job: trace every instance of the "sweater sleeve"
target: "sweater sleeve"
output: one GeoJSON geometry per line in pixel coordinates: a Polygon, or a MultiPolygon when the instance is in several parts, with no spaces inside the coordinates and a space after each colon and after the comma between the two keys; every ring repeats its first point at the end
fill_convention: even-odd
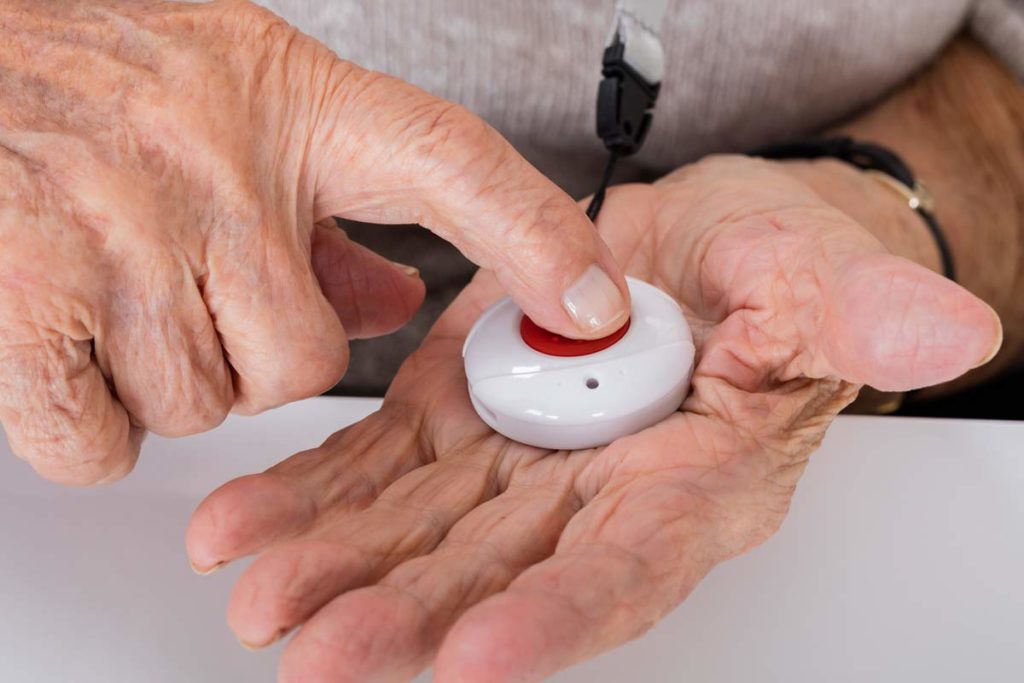
{"type": "Polygon", "coordinates": [[[1024,0],[979,0],[974,9],[970,24],[972,33],[996,55],[1005,62],[1018,79],[1024,82],[1024,0]]]}

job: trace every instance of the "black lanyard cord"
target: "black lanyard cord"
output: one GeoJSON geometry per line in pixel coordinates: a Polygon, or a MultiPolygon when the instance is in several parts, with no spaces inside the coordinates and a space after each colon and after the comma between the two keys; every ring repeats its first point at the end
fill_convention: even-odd
{"type": "Polygon", "coordinates": [[[586,211],[588,217],[593,221],[599,214],[619,158],[634,154],[640,150],[650,129],[653,111],[660,88],[660,82],[651,82],[625,60],[625,45],[617,32],[611,44],[605,49],[602,64],[602,79],[598,92],[596,112],[597,133],[610,153],[599,185],[586,211]]]}
{"type": "Polygon", "coordinates": [[[617,151],[611,149],[601,181],[590,202],[586,210],[587,217],[592,221],[596,221],[598,215],[603,205],[607,189],[611,181],[619,155],[617,151]]]}

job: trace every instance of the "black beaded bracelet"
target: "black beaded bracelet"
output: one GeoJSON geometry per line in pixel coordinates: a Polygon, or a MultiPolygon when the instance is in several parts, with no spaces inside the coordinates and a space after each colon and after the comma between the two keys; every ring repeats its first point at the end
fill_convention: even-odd
{"type": "Polygon", "coordinates": [[[933,214],[935,202],[927,189],[914,175],[903,159],[889,149],[873,144],[856,141],[848,137],[840,136],[827,138],[802,138],[767,145],[751,151],[747,155],[776,160],[834,158],[850,164],[872,175],[906,199],[908,206],[920,215],[935,241],[940,253],[944,275],[955,282],[955,269],[948,241],[933,214]]]}

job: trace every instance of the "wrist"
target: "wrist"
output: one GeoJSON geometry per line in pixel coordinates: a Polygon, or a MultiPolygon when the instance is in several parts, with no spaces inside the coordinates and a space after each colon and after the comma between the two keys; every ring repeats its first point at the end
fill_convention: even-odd
{"type": "Polygon", "coordinates": [[[907,201],[896,192],[856,167],[836,159],[819,159],[815,160],[796,160],[777,162],[784,171],[805,183],[828,204],[845,213],[878,239],[891,253],[911,260],[936,272],[942,273],[942,262],[939,249],[923,218],[908,206],[907,201]]]}

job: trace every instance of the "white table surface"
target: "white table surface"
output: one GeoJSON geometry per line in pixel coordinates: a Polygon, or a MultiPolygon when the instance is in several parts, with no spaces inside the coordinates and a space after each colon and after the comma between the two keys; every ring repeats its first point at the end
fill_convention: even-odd
{"type": "MultiPolygon", "coordinates": [[[[685,603],[644,638],[556,677],[562,683],[641,681],[733,682],[1024,681],[1024,423],[841,417],[811,462],[782,531],[762,547],[716,569],[685,603]]],[[[193,575],[185,559],[182,536],[189,514],[205,493],[231,477],[261,469],[299,449],[315,445],[336,428],[373,410],[377,402],[353,399],[314,399],[255,418],[232,418],[214,433],[174,441],[150,438],[138,470],[122,484],[99,490],[66,490],[44,483],[0,447],[0,681],[43,683],[273,682],[279,645],[257,654],[241,650],[223,622],[228,591],[242,566],[232,566],[207,578],[193,575]]]]}

